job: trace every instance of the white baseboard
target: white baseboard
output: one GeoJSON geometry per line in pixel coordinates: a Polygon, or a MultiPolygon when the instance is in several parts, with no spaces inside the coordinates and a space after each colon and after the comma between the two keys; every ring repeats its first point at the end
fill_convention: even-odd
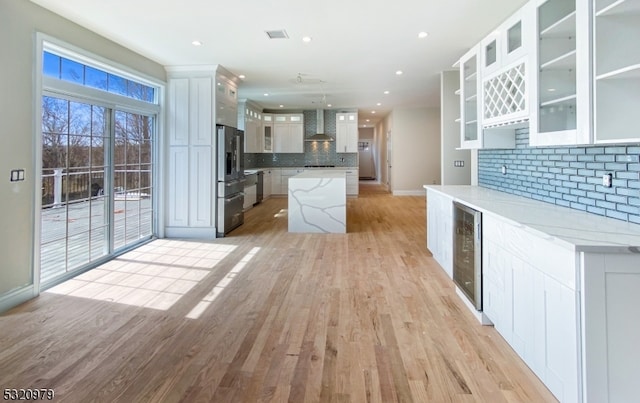
{"type": "Polygon", "coordinates": [[[166,227],[164,232],[165,238],[186,239],[202,239],[211,240],[216,239],[216,228],[214,227],[195,228],[187,227],[166,227]]]}
{"type": "Polygon", "coordinates": [[[37,296],[37,292],[35,290],[33,285],[29,285],[12,291],[4,295],[0,296],[0,313],[4,312],[12,308],[37,296]]]}
{"type": "Polygon", "coordinates": [[[423,190],[395,190],[391,193],[395,196],[425,196],[425,191],[423,190]]]}

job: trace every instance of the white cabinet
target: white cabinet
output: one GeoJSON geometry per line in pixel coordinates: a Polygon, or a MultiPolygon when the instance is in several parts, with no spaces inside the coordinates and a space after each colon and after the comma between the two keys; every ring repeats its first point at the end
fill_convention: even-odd
{"type": "Polygon", "coordinates": [[[585,401],[609,403],[637,401],[637,376],[640,372],[640,349],[637,344],[640,339],[640,295],[640,267],[638,254],[628,251],[627,253],[613,254],[584,253],[582,259],[584,264],[581,268],[580,277],[582,281],[582,309],[584,313],[582,318],[583,332],[582,338],[584,391],[585,401]]]}
{"type": "Polygon", "coordinates": [[[303,114],[273,114],[274,120],[273,132],[274,140],[274,153],[304,153],[304,131],[303,114]]]}
{"type": "Polygon", "coordinates": [[[295,167],[291,168],[273,168],[265,169],[265,177],[268,170],[270,173],[270,177],[271,187],[270,194],[273,196],[280,196],[288,194],[288,181],[290,177],[298,174],[304,172],[304,168],[295,167]]]}
{"type": "Polygon", "coordinates": [[[280,195],[284,193],[281,193],[281,175],[282,169],[280,168],[270,168],[271,174],[271,195],[280,195]]]}
{"type": "Polygon", "coordinates": [[[576,267],[577,261],[575,252],[528,232],[520,226],[507,222],[488,214],[483,214],[483,312],[492,321],[497,330],[558,399],[563,402],[578,402],[580,397],[580,374],[578,341],[580,337],[578,300],[579,296],[576,286],[576,267]],[[544,256],[540,254],[541,249],[545,251],[544,256]]]}
{"type": "Polygon", "coordinates": [[[272,179],[273,175],[272,173],[272,169],[264,169],[263,172],[263,199],[265,199],[269,198],[272,194],[272,179]]]}
{"type": "Polygon", "coordinates": [[[348,196],[358,196],[359,192],[359,176],[358,172],[359,172],[358,168],[353,168],[345,170],[346,176],[346,192],[348,196]]]}
{"type": "Polygon", "coordinates": [[[357,112],[352,112],[348,113],[336,113],[336,153],[357,153],[358,151],[357,147],[358,139],[358,121],[357,112]]]}
{"type": "Polygon", "coordinates": [[[507,19],[491,33],[481,41],[481,58],[482,64],[481,71],[483,77],[487,77],[496,72],[503,69],[512,64],[520,61],[527,56],[534,50],[533,45],[533,26],[534,20],[532,12],[534,10],[533,3],[527,3],[507,19]]]}
{"type": "Polygon", "coordinates": [[[244,188],[244,200],[243,209],[246,210],[251,208],[256,203],[257,189],[257,184],[253,184],[244,188]]]}
{"type": "MultiPolygon", "coordinates": [[[[582,0],[537,0],[536,20],[537,50],[534,54],[535,75],[533,73],[532,104],[530,139],[530,145],[564,145],[587,144],[592,141],[591,128],[591,91],[590,79],[591,75],[590,18],[590,1],[582,0]]],[[[607,46],[617,46],[612,43],[607,46]]]]}
{"type": "Polygon", "coordinates": [[[216,111],[215,116],[217,124],[227,125],[233,127],[237,127],[237,101],[237,86],[235,77],[230,73],[219,67],[216,73],[215,95],[216,111]]]}
{"type": "MultiPolygon", "coordinates": [[[[487,141],[490,136],[498,136],[507,134],[494,129],[516,124],[529,120],[529,106],[530,100],[529,89],[530,81],[529,77],[530,61],[529,55],[533,52],[532,40],[535,34],[533,30],[533,5],[527,3],[481,42],[482,82],[482,119],[483,135],[487,141]]],[[[516,136],[512,127],[511,136],[516,136]]]]}
{"type": "Polygon", "coordinates": [[[244,149],[245,153],[263,153],[262,119],[262,113],[260,108],[249,101],[242,101],[239,103],[238,114],[238,128],[244,131],[244,149]]]}
{"type": "Polygon", "coordinates": [[[303,168],[281,168],[281,176],[280,189],[278,194],[283,195],[288,195],[288,182],[290,177],[297,175],[305,171],[303,168]]]}
{"type": "Polygon", "coordinates": [[[460,134],[461,138],[460,144],[461,148],[481,148],[480,127],[478,119],[481,114],[481,106],[478,101],[478,97],[481,91],[480,87],[478,45],[464,55],[460,60],[460,74],[461,130],[460,134]]]}
{"type": "Polygon", "coordinates": [[[428,188],[427,193],[427,246],[434,258],[440,265],[451,279],[453,276],[453,234],[452,230],[453,216],[453,210],[452,199],[428,188]]]}
{"type": "Polygon", "coordinates": [[[262,114],[262,122],[261,133],[262,139],[261,141],[263,149],[262,152],[267,153],[273,153],[273,114],[262,114]]]}
{"type": "Polygon", "coordinates": [[[215,182],[213,160],[214,156],[212,119],[213,109],[213,79],[212,74],[208,77],[199,76],[193,77],[170,77],[167,114],[169,147],[168,176],[168,208],[167,231],[170,237],[173,234],[196,233],[201,228],[213,228],[215,224],[213,212],[214,189],[213,185],[215,182]]]}
{"type": "Polygon", "coordinates": [[[217,65],[216,69],[204,69],[168,68],[167,115],[167,209],[166,225],[164,229],[166,237],[215,238],[216,217],[214,213],[216,200],[215,155],[214,132],[216,122],[237,126],[237,106],[233,97],[229,98],[229,93],[218,95],[217,82],[224,82],[227,90],[234,86],[234,77],[223,68],[217,65]],[[222,115],[218,115],[219,103],[225,103],[228,107],[222,115]]]}
{"type": "Polygon", "coordinates": [[[635,120],[640,104],[640,0],[594,0],[595,12],[593,25],[594,61],[594,138],[595,143],[620,142],[640,142],[640,129],[635,120]]]}
{"type": "Polygon", "coordinates": [[[468,191],[462,187],[427,187],[427,244],[437,261],[444,266],[440,259],[451,249],[452,231],[440,227],[439,219],[448,215],[440,210],[441,204],[451,205],[454,200],[474,206],[482,211],[482,278],[483,314],[492,321],[499,333],[555,396],[560,402],[599,402],[608,403],[637,401],[637,375],[640,371],[640,320],[640,275],[639,232],[633,226],[602,232],[600,228],[612,228],[619,224],[615,220],[585,223],[579,214],[559,211],[556,206],[511,196],[505,198],[498,192],[472,187],[468,191]],[[442,239],[449,243],[442,247],[442,239]]]}
{"type": "Polygon", "coordinates": [[[478,53],[480,46],[478,45],[471,50],[460,59],[460,91],[461,113],[460,148],[465,149],[494,148],[515,148],[515,138],[512,130],[482,130],[482,121],[483,107],[482,103],[483,95],[480,72],[480,57],[478,53]]]}

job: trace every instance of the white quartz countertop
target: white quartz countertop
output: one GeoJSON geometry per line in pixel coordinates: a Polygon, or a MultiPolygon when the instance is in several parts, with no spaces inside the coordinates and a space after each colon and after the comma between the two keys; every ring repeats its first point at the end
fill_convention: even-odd
{"type": "Polygon", "coordinates": [[[555,238],[566,247],[578,251],[619,253],[624,252],[640,253],[640,225],[619,220],[595,215],[577,210],[498,191],[476,186],[450,186],[424,185],[424,188],[438,192],[481,212],[505,219],[517,225],[525,226],[533,232],[540,236],[555,238]]]}
{"type": "Polygon", "coordinates": [[[313,170],[305,171],[292,177],[293,178],[345,178],[347,174],[343,171],[335,170],[327,170],[315,169],[313,170]]]}

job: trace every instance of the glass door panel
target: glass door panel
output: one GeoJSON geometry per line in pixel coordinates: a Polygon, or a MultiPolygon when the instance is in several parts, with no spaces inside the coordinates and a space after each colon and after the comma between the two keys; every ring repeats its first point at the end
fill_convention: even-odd
{"type": "Polygon", "coordinates": [[[105,177],[105,139],[108,110],[103,107],[51,97],[43,97],[42,142],[42,185],[41,238],[41,282],[45,284],[85,266],[108,253],[108,233],[105,220],[108,203],[102,191],[105,177]]]}
{"type": "Polygon", "coordinates": [[[152,236],[152,167],[152,135],[154,131],[154,117],[122,111],[115,111],[114,187],[114,249],[118,249],[152,236]]]}

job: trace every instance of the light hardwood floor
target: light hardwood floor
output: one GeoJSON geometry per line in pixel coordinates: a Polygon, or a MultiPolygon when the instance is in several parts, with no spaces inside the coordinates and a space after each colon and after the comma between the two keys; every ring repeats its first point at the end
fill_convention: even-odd
{"type": "Polygon", "coordinates": [[[74,402],[396,402],[551,402],[556,400],[491,327],[481,327],[462,304],[452,285],[425,247],[425,197],[393,197],[374,184],[362,184],[360,198],[348,200],[348,234],[287,234],[286,198],[271,198],[247,212],[245,224],[226,238],[210,242],[157,240],[69,281],[0,316],[0,388],[54,388],[57,401],[74,402]]]}

